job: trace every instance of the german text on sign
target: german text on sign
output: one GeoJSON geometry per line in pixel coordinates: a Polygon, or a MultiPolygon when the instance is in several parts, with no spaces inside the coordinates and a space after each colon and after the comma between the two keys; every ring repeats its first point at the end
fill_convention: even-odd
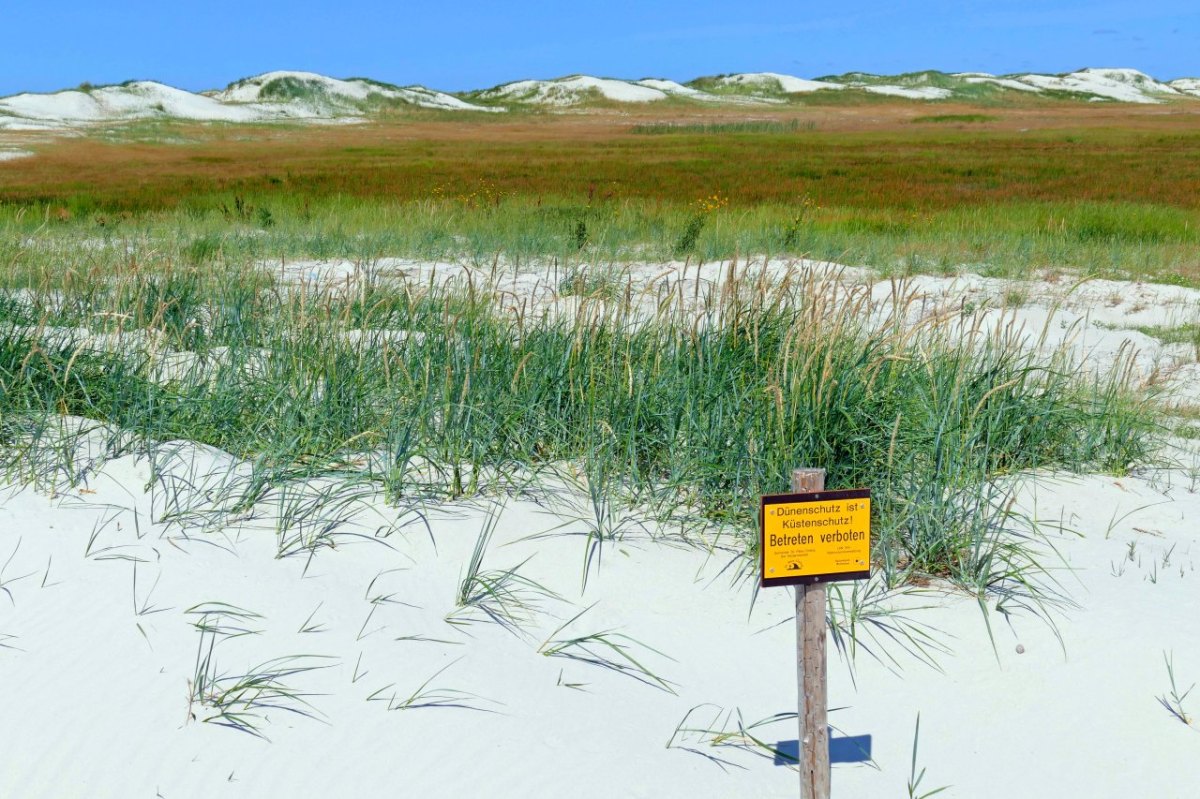
{"type": "Polygon", "coordinates": [[[761,570],[763,586],[807,584],[868,578],[870,569],[870,490],[861,489],[763,496],[761,510],[761,570]]]}

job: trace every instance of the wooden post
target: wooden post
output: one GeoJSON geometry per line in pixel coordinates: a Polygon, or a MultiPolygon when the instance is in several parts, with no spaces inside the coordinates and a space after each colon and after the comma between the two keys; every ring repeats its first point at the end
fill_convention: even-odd
{"type": "MultiPolygon", "coordinates": [[[[797,644],[799,745],[798,752],[801,793],[802,799],[828,799],[830,795],[829,743],[827,717],[826,590],[822,583],[810,586],[800,585],[795,586],[797,644]]],[[[825,469],[796,469],[792,471],[791,488],[796,494],[823,491],[825,486],[825,469]]]]}

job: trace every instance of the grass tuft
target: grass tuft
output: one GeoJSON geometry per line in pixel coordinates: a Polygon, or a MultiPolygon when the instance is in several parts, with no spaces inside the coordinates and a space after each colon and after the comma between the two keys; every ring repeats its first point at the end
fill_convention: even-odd
{"type": "Polygon", "coordinates": [[[500,516],[503,506],[495,503],[489,507],[465,573],[460,583],[456,599],[456,609],[446,616],[446,621],[455,625],[468,625],[481,616],[516,634],[533,620],[543,601],[559,599],[553,592],[536,582],[520,574],[520,569],[528,563],[528,559],[508,569],[496,570],[483,570],[483,561],[500,516]]]}
{"type": "Polygon", "coordinates": [[[308,700],[311,695],[300,691],[291,685],[291,678],[329,667],[319,661],[328,659],[320,656],[300,655],[275,658],[239,674],[227,674],[218,669],[216,654],[217,646],[238,637],[259,634],[250,625],[262,619],[258,614],[226,603],[212,602],[192,607],[185,612],[197,618],[193,624],[200,634],[192,680],[189,680],[188,719],[212,723],[265,739],[263,728],[271,711],[292,713],[308,718],[318,718],[318,713],[308,700]]]}

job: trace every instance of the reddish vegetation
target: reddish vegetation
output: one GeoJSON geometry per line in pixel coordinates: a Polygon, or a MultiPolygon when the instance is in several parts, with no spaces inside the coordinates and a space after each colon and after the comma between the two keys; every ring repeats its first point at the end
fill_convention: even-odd
{"type": "Polygon", "coordinates": [[[0,201],[77,203],[96,208],[148,210],[235,192],[315,197],[343,195],[402,200],[436,196],[439,190],[458,192],[485,180],[501,191],[536,197],[585,197],[599,186],[616,196],[688,202],[718,190],[736,206],[814,196],[824,205],[869,208],[909,207],[930,209],[1021,200],[1086,200],[1143,202],[1192,208],[1200,206],[1200,104],[1137,106],[1035,105],[1013,108],[887,103],[855,106],[813,106],[748,114],[745,110],[639,109],[635,113],[517,116],[509,119],[412,116],[364,126],[284,128],[170,126],[167,132],[189,143],[107,142],[92,138],[53,139],[38,146],[39,157],[0,163],[0,201]],[[637,135],[632,126],[650,121],[718,121],[749,117],[802,120],[804,129],[786,133],[637,135]],[[995,119],[968,123],[913,122],[922,115],[985,114],[995,119]]]}

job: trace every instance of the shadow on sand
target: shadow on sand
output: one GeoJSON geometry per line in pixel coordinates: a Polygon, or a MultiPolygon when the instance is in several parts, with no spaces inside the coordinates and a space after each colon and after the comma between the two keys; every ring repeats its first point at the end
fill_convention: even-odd
{"type": "MultiPolygon", "coordinates": [[[[845,763],[862,763],[871,761],[872,737],[868,735],[834,737],[831,733],[830,740],[830,764],[845,763]]],[[[798,761],[799,741],[794,739],[777,742],[775,749],[777,753],[774,760],[775,765],[793,765],[798,761]]]]}

